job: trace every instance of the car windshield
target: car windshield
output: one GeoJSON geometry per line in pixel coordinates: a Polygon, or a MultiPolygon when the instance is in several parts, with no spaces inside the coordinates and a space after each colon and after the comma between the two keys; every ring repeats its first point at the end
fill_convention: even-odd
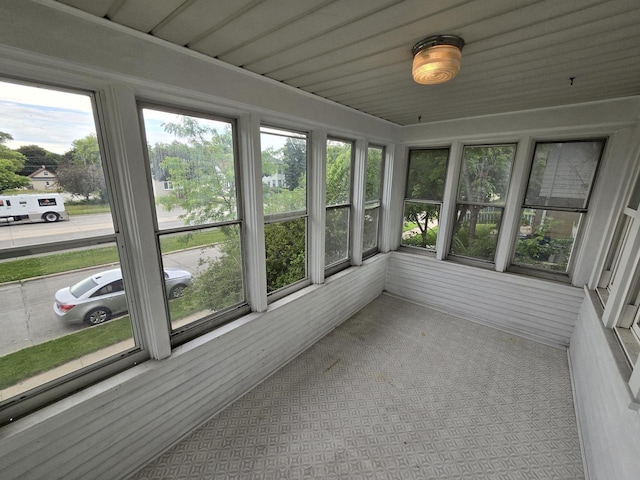
{"type": "Polygon", "coordinates": [[[74,297],[78,298],[93,288],[98,285],[91,277],[89,277],[77,283],[70,287],[70,292],[74,297]]]}

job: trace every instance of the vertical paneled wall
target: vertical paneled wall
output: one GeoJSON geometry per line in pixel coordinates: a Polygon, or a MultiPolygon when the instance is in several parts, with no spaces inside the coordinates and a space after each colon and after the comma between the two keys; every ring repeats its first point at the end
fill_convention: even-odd
{"type": "Polygon", "coordinates": [[[590,480],[628,480],[637,479],[640,475],[640,414],[631,403],[631,395],[627,383],[630,372],[612,333],[604,328],[595,307],[597,300],[587,295],[580,311],[576,327],[571,338],[570,355],[576,403],[576,412],[579,422],[585,461],[590,480]]]}
{"type": "Polygon", "coordinates": [[[527,338],[554,346],[567,346],[572,332],[583,297],[583,290],[569,285],[457,264],[450,261],[440,261],[430,257],[393,251],[389,264],[385,289],[391,293],[423,304],[527,338]]]}
{"type": "Polygon", "coordinates": [[[382,293],[389,254],[381,254],[331,277],[322,285],[310,286],[271,305],[266,313],[251,314],[178,348],[165,360],[147,362],[42,410],[0,431],[0,460],[2,479],[117,479],[134,472],[190,431],[261,381],[382,293]]]}

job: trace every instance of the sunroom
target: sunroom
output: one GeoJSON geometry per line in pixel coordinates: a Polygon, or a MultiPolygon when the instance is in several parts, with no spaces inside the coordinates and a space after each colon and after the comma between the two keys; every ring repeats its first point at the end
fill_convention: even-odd
{"type": "Polygon", "coordinates": [[[640,438],[640,54],[640,5],[627,0],[574,2],[520,1],[292,1],[4,0],[0,5],[0,346],[0,475],[4,478],[554,478],[629,479],[638,477],[640,438]],[[462,54],[456,77],[437,85],[418,85],[411,76],[412,49],[431,37],[462,54]],[[27,189],[28,168],[55,173],[55,190],[27,189]]]}

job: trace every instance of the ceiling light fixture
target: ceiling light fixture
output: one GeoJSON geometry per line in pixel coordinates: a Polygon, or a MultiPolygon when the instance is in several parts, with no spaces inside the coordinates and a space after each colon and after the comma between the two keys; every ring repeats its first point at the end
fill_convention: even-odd
{"type": "Polygon", "coordinates": [[[436,84],[443,83],[452,79],[456,76],[460,69],[461,65],[461,52],[465,43],[463,39],[457,36],[451,35],[435,35],[426,38],[415,44],[412,50],[413,58],[412,76],[415,81],[421,84],[436,84]]]}

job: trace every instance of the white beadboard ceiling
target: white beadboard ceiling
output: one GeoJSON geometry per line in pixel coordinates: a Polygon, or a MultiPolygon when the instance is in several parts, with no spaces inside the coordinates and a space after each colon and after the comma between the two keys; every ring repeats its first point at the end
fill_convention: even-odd
{"type": "Polygon", "coordinates": [[[233,0],[58,0],[63,3],[91,14],[165,40],[401,125],[592,101],[640,94],[640,0],[233,0]],[[433,34],[456,34],[465,40],[462,69],[457,78],[445,84],[429,86],[415,84],[411,77],[411,48],[418,41],[433,34]]]}

